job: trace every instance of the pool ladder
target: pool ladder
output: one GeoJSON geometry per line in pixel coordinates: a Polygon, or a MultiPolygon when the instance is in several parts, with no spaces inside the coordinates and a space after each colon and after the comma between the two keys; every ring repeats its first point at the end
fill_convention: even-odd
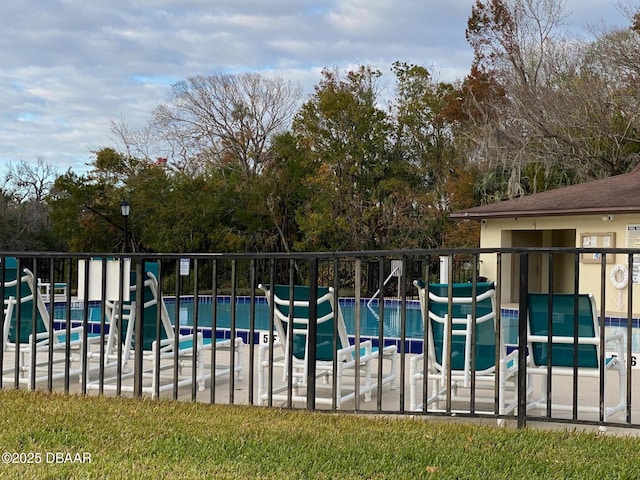
{"type": "MultiPolygon", "coordinates": [[[[390,274],[383,283],[383,287],[386,286],[389,281],[395,276],[400,277],[402,270],[400,266],[395,266],[397,267],[393,268],[390,274]]],[[[378,289],[373,295],[367,302],[367,307],[377,320],[379,321],[379,315],[375,312],[371,306],[371,304],[376,297],[380,294],[381,289],[378,289]]]]}

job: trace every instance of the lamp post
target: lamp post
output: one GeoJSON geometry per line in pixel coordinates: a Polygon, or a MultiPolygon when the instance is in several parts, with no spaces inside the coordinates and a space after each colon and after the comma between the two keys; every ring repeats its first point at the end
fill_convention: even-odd
{"type": "Polygon", "coordinates": [[[121,213],[123,218],[124,226],[124,252],[127,253],[128,251],[128,217],[130,213],[130,206],[128,202],[123,198],[120,203],[121,213]]]}
{"type": "MultiPolygon", "coordinates": [[[[142,393],[142,364],[143,334],[142,322],[143,314],[143,302],[139,302],[136,308],[134,327],[134,336],[135,340],[134,355],[134,396],[139,397],[142,393]]],[[[124,228],[124,253],[128,253],[128,217],[130,213],[130,206],[126,199],[123,197],[120,203],[121,214],[123,218],[124,228]]],[[[140,269],[136,273],[136,284],[141,286],[142,273],[140,269]]],[[[125,263],[130,263],[130,259],[125,259],[125,263]]],[[[122,315],[122,309],[119,314],[122,315]]],[[[117,365],[120,367],[120,363],[117,365]]]]}

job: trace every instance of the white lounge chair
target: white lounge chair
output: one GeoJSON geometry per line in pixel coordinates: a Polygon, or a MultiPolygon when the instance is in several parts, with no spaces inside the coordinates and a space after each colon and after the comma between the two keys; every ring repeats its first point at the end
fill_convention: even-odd
{"type": "MultiPolygon", "coordinates": [[[[332,405],[335,399],[335,408],[341,408],[345,401],[353,400],[358,395],[363,395],[369,401],[372,391],[388,383],[394,389],[397,378],[397,354],[395,345],[379,350],[369,341],[360,342],[359,348],[349,341],[340,308],[334,305],[334,289],[320,286],[317,293],[317,332],[315,352],[316,403],[332,405]],[[375,375],[374,362],[389,360],[390,366],[379,381],[375,375]],[[335,374],[335,393],[331,380],[335,374]],[[360,382],[355,383],[357,370],[360,382]]],[[[273,292],[268,286],[258,285],[264,291],[269,304],[273,303],[274,316],[273,321],[278,337],[274,344],[275,350],[272,361],[269,357],[269,345],[263,345],[259,348],[258,379],[259,398],[264,405],[270,400],[300,402],[307,402],[307,378],[310,368],[309,323],[310,294],[309,287],[296,285],[293,290],[293,298],[290,298],[290,287],[286,285],[276,285],[273,292]],[[268,386],[269,371],[273,368],[282,369],[282,384],[268,386]],[[292,392],[289,392],[289,371],[291,375],[292,392]]]]}
{"type": "MultiPolygon", "coordinates": [[[[142,296],[142,329],[143,381],[142,392],[155,396],[161,392],[193,384],[194,379],[193,370],[184,373],[183,369],[193,367],[195,354],[195,379],[201,391],[205,389],[205,382],[212,379],[211,366],[205,363],[211,357],[212,344],[211,339],[204,339],[201,331],[188,334],[176,334],[164,301],[159,295],[158,281],[153,271],[157,272],[157,262],[145,262],[145,280],[141,293],[136,287],[133,272],[130,300],[120,305],[119,301],[106,302],[106,312],[109,328],[103,360],[106,367],[116,367],[115,375],[105,378],[102,382],[98,379],[88,383],[89,390],[102,388],[109,390],[133,391],[134,386],[122,382],[135,376],[130,366],[130,361],[135,355],[135,320],[138,310],[137,301],[138,295],[142,296]],[[122,369],[117,368],[118,358],[121,362],[122,369]],[[120,380],[118,383],[118,370],[120,370],[120,380]],[[121,330],[124,335],[119,339],[121,330]],[[160,334],[158,339],[158,327],[160,334]]],[[[237,337],[232,341],[228,339],[216,339],[216,351],[228,351],[233,349],[233,362],[223,363],[216,363],[215,378],[229,376],[233,368],[237,379],[242,380],[242,357],[243,343],[241,338],[237,337]]],[[[100,358],[100,351],[91,351],[89,354],[92,359],[100,358]]]]}
{"type": "Polygon", "coordinates": [[[16,381],[33,389],[39,382],[58,380],[82,373],[81,355],[83,346],[83,330],[81,326],[67,329],[62,320],[52,322],[48,311],[37,284],[34,274],[27,268],[22,269],[22,274],[18,277],[18,263],[15,257],[4,257],[4,313],[3,352],[12,353],[17,357],[10,359],[14,364],[9,368],[3,368],[3,381],[8,383],[16,381]]]}
{"type": "MultiPolygon", "coordinates": [[[[535,376],[542,376],[541,392],[530,391],[527,404],[527,411],[546,409],[548,401],[547,376],[567,378],[562,389],[566,392],[572,390],[570,378],[576,375],[580,378],[604,378],[605,393],[613,394],[613,402],[605,403],[606,397],[602,398],[603,420],[607,421],[611,416],[626,411],[626,399],[625,335],[620,331],[604,337],[604,344],[614,344],[617,356],[606,358],[601,348],[601,342],[597,311],[593,294],[563,294],[529,293],[527,297],[528,317],[528,352],[527,375],[531,386],[535,376]],[[608,372],[616,372],[618,381],[617,386],[612,392],[607,392],[608,372]],[[551,316],[548,308],[551,301],[551,316]]],[[[576,404],[578,412],[600,412],[600,403],[597,399],[598,393],[589,396],[597,400],[589,405],[581,401],[576,404]]],[[[557,393],[555,397],[550,397],[551,410],[573,412],[574,405],[560,402],[557,393]]]]}
{"type": "Polygon", "coordinates": [[[475,285],[471,283],[431,284],[427,287],[424,281],[418,280],[413,283],[418,288],[424,327],[427,331],[427,372],[423,369],[425,353],[414,355],[410,361],[410,410],[422,410],[431,404],[440,409],[440,402],[447,399],[447,388],[451,387],[450,398],[453,410],[470,412],[472,393],[476,402],[493,407],[484,411],[506,415],[513,412],[517,404],[516,388],[517,382],[517,350],[508,355],[501,336],[496,343],[496,320],[495,287],[493,283],[483,282],[475,285]],[[432,383],[431,391],[426,392],[418,384],[426,379],[432,383]],[[455,401],[465,403],[469,407],[453,406],[455,401]]]}

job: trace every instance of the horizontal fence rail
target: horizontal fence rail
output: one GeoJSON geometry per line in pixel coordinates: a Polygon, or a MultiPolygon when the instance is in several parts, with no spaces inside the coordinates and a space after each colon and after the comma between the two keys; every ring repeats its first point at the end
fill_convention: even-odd
{"type": "Polygon", "coordinates": [[[83,254],[0,252],[0,292],[3,302],[0,388],[23,388],[86,394],[146,396],[207,402],[386,414],[485,417],[523,427],[528,421],[553,422],[634,428],[640,426],[636,362],[640,349],[640,249],[508,248],[278,254],[83,254]]]}

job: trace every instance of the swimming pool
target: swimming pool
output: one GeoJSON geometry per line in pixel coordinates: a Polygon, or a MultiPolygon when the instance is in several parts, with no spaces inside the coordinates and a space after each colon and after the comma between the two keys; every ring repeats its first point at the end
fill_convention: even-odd
{"type": "MultiPolygon", "coordinates": [[[[393,299],[386,299],[384,306],[384,313],[383,332],[385,337],[401,338],[401,314],[402,306],[400,301],[393,299]]],[[[360,335],[365,336],[378,336],[380,328],[379,315],[379,303],[375,301],[368,307],[366,301],[362,298],[360,308],[360,335]]],[[[423,338],[423,330],[418,301],[408,300],[406,311],[406,337],[419,339],[423,338]]],[[[227,329],[231,327],[231,310],[232,306],[230,297],[218,297],[217,306],[217,317],[216,328],[221,329],[227,329]]],[[[250,312],[251,305],[249,297],[238,297],[236,303],[236,329],[249,330],[250,312]]],[[[255,305],[255,329],[264,331],[269,329],[269,306],[264,297],[257,297],[255,305]]],[[[339,301],[348,335],[355,335],[355,299],[341,298],[339,301]]],[[[212,302],[211,297],[201,297],[198,307],[198,327],[212,328],[212,302]]],[[[178,316],[180,327],[193,326],[193,298],[180,301],[180,310],[178,316]]],[[[168,312],[172,319],[176,319],[175,310],[175,301],[171,300],[166,301],[168,312]]]]}
{"type": "MultiPolygon", "coordinates": [[[[421,351],[424,333],[418,300],[406,300],[406,324],[405,335],[408,352],[421,351]]],[[[369,307],[366,299],[360,299],[360,337],[376,339],[380,335],[379,303],[376,298],[369,307]]],[[[384,339],[401,339],[401,328],[402,302],[397,299],[385,299],[384,308],[384,321],[382,327],[384,339]]],[[[501,318],[505,344],[513,346],[517,345],[518,331],[518,310],[502,309],[501,318]]],[[[242,332],[249,332],[251,297],[237,297],[235,306],[236,318],[236,329],[242,332]]],[[[216,328],[218,332],[231,329],[231,296],[218,296],[216,328]]],[[[255,332],[264,332],[269,330],[269,306],[265,297],[257,296],[255,300],[255,332]]],[[[198,327],[207,330],[212,327],[212,296],[200,296],[198,308],[198,327]]],[[[348,335],[355,336],[355,298],[339,298],[340,307],[343,314],[348,335]]],[[[181,298],[178,317],[180,327],[187,329],[193,326],[193,318],[194,306],[193,297],[181,298]]],[[[89,302],[89,314],[90,330],[94,333],[99,333],[100,313],[100,306],[98,302],[89,302]]],[[[626,332],[626,320],[606,317],[605,322],[606,333],[622,329],[626,332]]],[[[72,302],[71,320],[81,322],[83,314],[82,302],[72,302]]],[[[632,337],[632,352],[640,352],[640,329],[634,325],[632,337]]],[[[170,317],[176,322],[175,298],[167,297],[165,301],[170,317]]],[[[64,304],[55,304],[55,318],[65,318],[65,308],[64,304]]],[[[612,345],[607,345],[607,351],[613,350],[612,345]]]]}

